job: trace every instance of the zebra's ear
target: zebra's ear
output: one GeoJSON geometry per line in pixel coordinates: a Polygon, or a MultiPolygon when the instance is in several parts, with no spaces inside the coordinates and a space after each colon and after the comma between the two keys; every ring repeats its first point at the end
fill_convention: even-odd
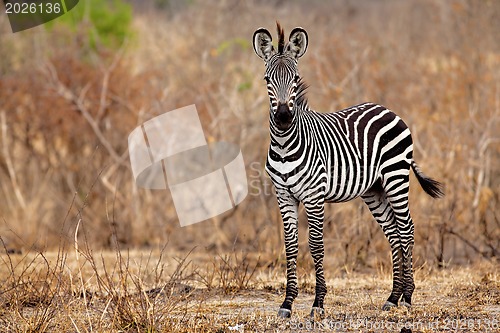
{"type": "Polygon", "coordinates": [[[293,55],[297,59],[301,57],[306,52],[308,44],[308,36],[306,31],[302,27],[297,27],[292,30],[290,34],[289,41],[287,48],[287,51],[293,55]]]}
{"type": "Polygon", "coordinates": [[[254,32],[253,39],[253,45],[255,53],[261,58],[266,61],[275,51],[272,42],[272,37],[270,33],[266,28],[260,28],[254,32]]]}

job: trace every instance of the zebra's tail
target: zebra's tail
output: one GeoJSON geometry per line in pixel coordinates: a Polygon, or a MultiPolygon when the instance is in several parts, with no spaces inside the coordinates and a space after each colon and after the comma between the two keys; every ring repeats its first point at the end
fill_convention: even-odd
{"type": "Polygon", "coordinates": [[[429,195],[434,198],[440,198],[444,196],[443,184],[425,175],[419,168],[415,161],[411,161],[411,167],[414,172],[417,179],[420,184],[425,192],[429,195]]]}

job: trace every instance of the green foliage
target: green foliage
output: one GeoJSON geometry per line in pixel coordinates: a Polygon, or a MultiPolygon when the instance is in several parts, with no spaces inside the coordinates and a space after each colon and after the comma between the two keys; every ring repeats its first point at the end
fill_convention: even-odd
{"type": "Polygon", "coordinates": [[[250,81],[246,81],[239,84],[237,88],[238,92],[240,92],[251,89],[252,87],[252,82],[250,81]]]}
{"type": "Polygon", "coordinates": [[[243,50],[249,50],[251,46],[250,42],[246,39],[242,38],[233,38],[223,42],[214,50],[215,54],[216,55],[220,55],[230,51],[230,50],[234,49],[239,48],[243,50]]]}
{"type": "Polygon", "coordinates": [[[87,0],[78,2],[80,3],[67,13],[58,19],[51,22],[47,25],[48,29],[52,29],[55,25],[62,24],[66,25],[73,31],[83,31],[86,44],[94,49],[101,45],[108,47],[115,48],[120,47],[123,43],[131,34],[132,9],[130,5],[121,0],[87,0]]]}

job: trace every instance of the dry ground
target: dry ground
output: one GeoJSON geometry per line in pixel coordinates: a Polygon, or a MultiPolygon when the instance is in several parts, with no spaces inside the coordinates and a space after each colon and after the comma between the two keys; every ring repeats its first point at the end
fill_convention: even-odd
{"type": "Polygon", "coordinates": [[[276,315],[278,307],[284,296],[284,270],[281,265],[271,269],[261,258],[258,262],[254,256],[231,254],[216,257],[201,253],[194,253],[174,260],[172,255],[164,252],[146,252],[132,251],[93,253],[82,251],[78,253],[2,254],[0,331],[19,332],[261,332],[333,331],[338,332],[407,332],[407,328],[414,332],[499,332],[500,302],[500,277],[498,264],[489,262],[468,267],[456,267],[439,270],[423,267],[418,268],[415,274],[417,287],[414,296],[414,305],[410,311],[400,308],[383,313],[380,308],[388,295],[391,285],[391,275],[383,269],[363,272],[327,271],[328,294],[325,302],[326,318],[321,321],[311,321],[308,316],[314,295],[313,275],[299,271],[300,290],[291,320],[279,320],[276,315]]]}

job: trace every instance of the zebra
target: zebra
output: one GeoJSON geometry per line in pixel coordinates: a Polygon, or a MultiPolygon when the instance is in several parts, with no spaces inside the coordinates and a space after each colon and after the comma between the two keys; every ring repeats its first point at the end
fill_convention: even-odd
{"type": "Polygon", "coordinates": [[[345,202],[360,197],[365,203],[387,238],[392,251],[393,284],[391,293],[381,310],[388,310],[399,305],[411,307],[411,298],[415,287],[413,278],[412,257],[414,242],[414,227],[408,205],[410,167],[424,191],[434,199],[444,196],[443,184],[426,176],[419,168],[413,158],[413,145],[410,130],[400,117],[384,106],[373,103],[363,103],[332,113],[318,113],[309,107],[305,94],[307,86],[299,74],[297,61],[306,52],[308,44],[308,33],[301,27],[293,28],[285,45],[284,30],[277,21],[278,45],[275,51],[270,32],[264,28],[260,28],[253,33],[253,45],[255,53],[265,62],[265,79],[270,102],[270,143],[266,164],[266,170],[274,186],[283,223],[286,260],[286,291],[285,298],[278,312],[278,317],[291,318],[292,304],[298,293],[296,269],[298,249],[298,204],[302,203],[307,214],[309,232],[308,241],[316,275],[315,297],[310,316],[324,317],[324,299],[327,291],[323,268],[324,249],[323,228],[325,203],[345,202]]]}

